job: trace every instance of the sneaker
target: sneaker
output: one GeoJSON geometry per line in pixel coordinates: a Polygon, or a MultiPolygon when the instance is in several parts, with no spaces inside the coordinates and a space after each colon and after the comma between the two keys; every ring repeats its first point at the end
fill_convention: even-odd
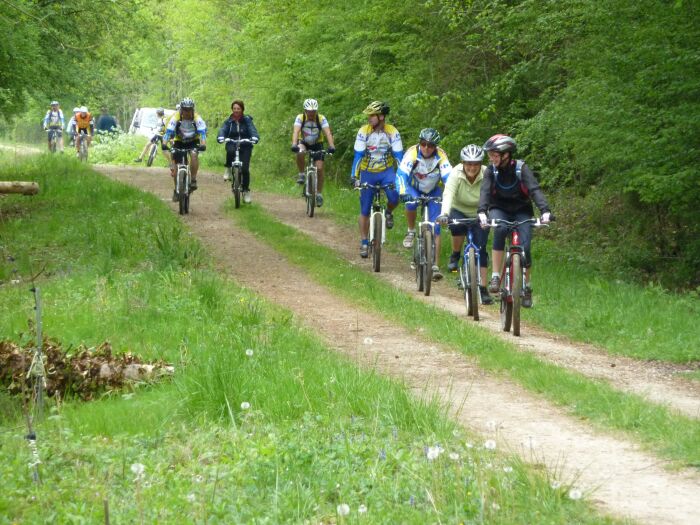
{"type": "Polygon", "coordinates": [[[190,192],[191,192],[195,191],[198,187],[197,185],[197,181],[194,179],[192,179],[190,183],[190,192]]]}
{"type": "Polygon", "coordinates": [[[318,193],[316,196],[316,205],[317,207],[321,207],[323,204],[323,198],[322,194],[318,193]]]}
{"type": "Polygon", "coordinates": [[[297,184],[301,185],[305,184],[305,174],[303,173],[299,173],[296,182],[297,184]]]}
{"type": "Polygon", "coordinates": [[[523,295],[521,305],[522,307],[527,308],[531,308],[533,303],[532,302],[532,289],[529,285],[524,288],[523,295]]]}
{"type": "Polygon", "coordinates": [[[413,246],[416,233],[415,231],[408,231],[403,241],[403,246],[406,248],[412,248],[413,246]]]}
{"type": "Polygon", "coordinates": [[[388,229],[392,229],[394,225],[394,222],[393,213],[389,211],[387,211],[385,216],[386,220],[386,228],[388,229]]]}
{"type": "Polygon", "coordinates": [[[223,180],[225,181],[229,181],[231,178],[231,170],[230,168],[226,168],[223,176],[223,180]]]}
{"type": "Polygon", "coordinates": [[[366,244],[362,243],[360,249],[360,256],[363,258],[367,258],[368,256],[369,248],[368,244],[366,244]]]}
{"type": "Polygon", "coordinates": [[[178,202],[179,198],[176,190],[173,191],[172,201],[174,202],[178,202]]]}
{"type": "Polygon", "coordinates": [[[250,204],[252,201],[250,191],[244,191],[243,194],[243,199],[244,203],[250,204]]]}
{"type": "Polygon", "coordinates": [[[134,159],[134,162],[138,163],[142,162],[142,158],[138,158],[134,159]]]}
{"type": "Polygon", "coordinates": [[[500,290],[500,277],[496,276],[493,276],[490,281],[488,287],[488,291],[491,293],[498,293],[500,290]]]}
{"type": "Polygon", "coordinates": [[[442,279],[443,275],[440,270],[438,266],[439,265],[433,265],[432,268],[433,275],[432,276],[432,280],[434,281],[438,281],[442,279]]]}
{"type": "Polygon", "coordinates": [[[450,257],[447,267],[449,271],[454,273],[458,271],[459,265],[459,260],[460,256],[459,253],[455,254],[453,253],[450,257]]]}
{"type": "Polygon", "coordinates": [[[493,300],[489,293],[488,289],[484,286],[479,286],[479,288],[481,299],[481,304],[485,305],[489,305],[493,304],[493,300]]]}

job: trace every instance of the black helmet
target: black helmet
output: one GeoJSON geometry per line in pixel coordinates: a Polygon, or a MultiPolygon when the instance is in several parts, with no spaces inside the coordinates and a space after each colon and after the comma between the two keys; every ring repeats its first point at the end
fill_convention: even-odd
{"type": "Polygon", "coordinates": [[[514,139],[507,135],[501,134],[496,134],[486,141],[483,147],[483,151],[495,151],[501,153],[507,152],[516,153],[517,145],[514,139]]]}
{"type": "Polygon", "coordinates": [[[432,128],[425,128],[420,131],[419,136],[419,140],[424,141],[437,146],[441,142],[441,137],[440,133],[436,130],[432,128]]]}
{"type": "Polygon", "coordinates": [[[363,112],[363,113],[367,115],[388,115],[390,111],[390,107],[388,103],[381,101],[372,101],[363,112]]]}

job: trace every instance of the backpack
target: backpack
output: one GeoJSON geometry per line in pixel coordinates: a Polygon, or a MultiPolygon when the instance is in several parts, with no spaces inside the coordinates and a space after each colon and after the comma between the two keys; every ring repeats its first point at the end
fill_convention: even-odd
{"type": "MultiPolygon", "coordinates": [[[[504,190],[510,190],[515,187],[516,183],[520,185],[520,191],[527,197],[529,197],[529,191],[527,187],[522,180],[522,167],[524,164],[524,160],[516,160],[516,181],[512,184],[508,186],[505,186],[499,183],[498,178],[498,171],[495,167],[493,168],[494,174],[494,183],[500,188],[504,190]]],[[[493,185],[492,188],[491,193],[494,194],[496,193],[496,189],[493,185]]]]}

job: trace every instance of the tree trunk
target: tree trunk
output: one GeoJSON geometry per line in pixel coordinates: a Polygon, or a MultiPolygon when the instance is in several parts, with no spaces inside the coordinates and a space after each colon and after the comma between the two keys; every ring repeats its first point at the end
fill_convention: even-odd
{"type": "Polygon", "coordinates": [[[35,182],[13,181],[0,181],[0,194],[12,193],[16,194],[33,195],[37,194],[39,191],[39,185],[35,182]]]}

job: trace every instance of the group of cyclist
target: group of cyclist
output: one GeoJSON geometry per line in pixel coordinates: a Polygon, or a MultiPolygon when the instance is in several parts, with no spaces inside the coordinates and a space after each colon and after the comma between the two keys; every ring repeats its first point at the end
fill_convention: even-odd
{"type": "Polygon", "coordinates": [[[63,112],[60,108],[59,102],[54,100],[50,104],[50,108],[47,112],[42,122],[43,129],[48,132],[49,148],[54,137],[56,138],[57,148],[60,152],[64,152],[63,134],[64,126],[67,134],[73,139],[75,146],[77,155],[80,149],[80,142],[86,139],[89,147],[95,128],[93,117],[86,106],[79,107],[75,107],[71,118],[66,126],[63,112]]]}

